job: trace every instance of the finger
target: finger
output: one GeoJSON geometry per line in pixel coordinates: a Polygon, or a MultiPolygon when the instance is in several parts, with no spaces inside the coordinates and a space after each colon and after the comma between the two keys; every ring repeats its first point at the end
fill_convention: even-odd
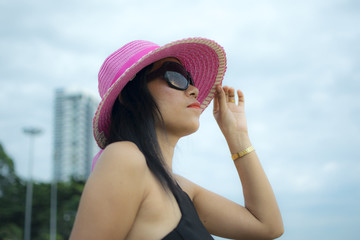
{"type": "Polygon", "coordinates": [[[221,110],[222,107],[223,109],[226,108],[226,95],[224,89],[226,89],[226,87],[222,88],[219,84],[216,89],[217,90],[218,106],[221,110]]]}
{"type": "Polygon", "coordinates": [[[218,98],[217,87],[219,86],[216,86],[216,91],[214,96],[213,107],[213,112],[214,112],[218,111],[219,107],[219,103],[218,98]]]}
{"type": "Polygon", "coordinates": [[[228,102],[228,93],[229,87],[228,86],[224,86],[223,88],[225,95],[225,101],[228,102]]]}
{"type": "Polygon", "coordinates": [[[238,104],[244,104],[245,101],[243,92],[241,90],[237,90],[238,100],[238,104]]]}
{"type": "Polygon", "coordinates": [[[235,92],[234,88],[229,88],[228,91],[228,102],[231,103],[235,103],[235,92]]]}

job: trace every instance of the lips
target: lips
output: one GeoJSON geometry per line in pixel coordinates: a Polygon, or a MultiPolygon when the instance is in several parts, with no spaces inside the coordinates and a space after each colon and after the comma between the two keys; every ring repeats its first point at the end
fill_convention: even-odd
{"type": "Polygon", "coordinates": [[[189,108],[201,109],[200,104],[199,102],[195,102],[187,106],[189,108]]]}

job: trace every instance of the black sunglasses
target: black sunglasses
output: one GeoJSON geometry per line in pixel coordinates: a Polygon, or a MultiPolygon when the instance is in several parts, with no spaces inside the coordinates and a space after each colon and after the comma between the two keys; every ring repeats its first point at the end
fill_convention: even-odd
{"type": "Polygon", "coordinates": [[[164,63],[161,67],[152,72],[150,72],[147,76],[148,81],[149,81],[155,78],[160,77],[164,79],[168,84],[171,87],[178,90],[186,90],[189,86],[189,84],[194,86],[194,84],[191,76],[182,65],[176,62],[169,61],[164,63]]]}

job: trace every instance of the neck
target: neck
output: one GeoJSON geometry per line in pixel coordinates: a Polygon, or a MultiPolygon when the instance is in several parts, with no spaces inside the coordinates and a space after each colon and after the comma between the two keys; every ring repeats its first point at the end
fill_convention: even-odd
{"type": "Polygon", "coordinates": [[[165,163],[171,172],[172,172],[172,163],[174,152],[175,147],[179,139],[178,137],[172,136],[168,134],[166,134],[166,132],[161,130],[157,130],[157,137],[161,152],[163,156],[165,163]]]}

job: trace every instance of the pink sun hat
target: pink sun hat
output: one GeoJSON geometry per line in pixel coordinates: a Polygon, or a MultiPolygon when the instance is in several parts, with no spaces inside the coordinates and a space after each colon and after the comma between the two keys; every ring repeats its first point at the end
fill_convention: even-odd
{"type": "Polygon", "coordinates": [[[126,84],[133,79],[138,72],[150,64],[164,58],[171,57],[177,58],[191,75],[195,85],[199,90],[198,100],[201,104],[203,110],[207,107],[213,98],[215,93],[215,86],[221,84],[226,70],[226,57],[224,49],[214,41],[204,38],[189,38],[178,40],[162,46],[156,44],[148,41],[139,40],[133,41],[125,45],[107,57],[100,69],[98,76],[99,92],[102,99],[95,114],[93,121],[93,131],[95,139],[100,148],[103,149],[107,146],[108,142],[112,106],[126,84]]]}

